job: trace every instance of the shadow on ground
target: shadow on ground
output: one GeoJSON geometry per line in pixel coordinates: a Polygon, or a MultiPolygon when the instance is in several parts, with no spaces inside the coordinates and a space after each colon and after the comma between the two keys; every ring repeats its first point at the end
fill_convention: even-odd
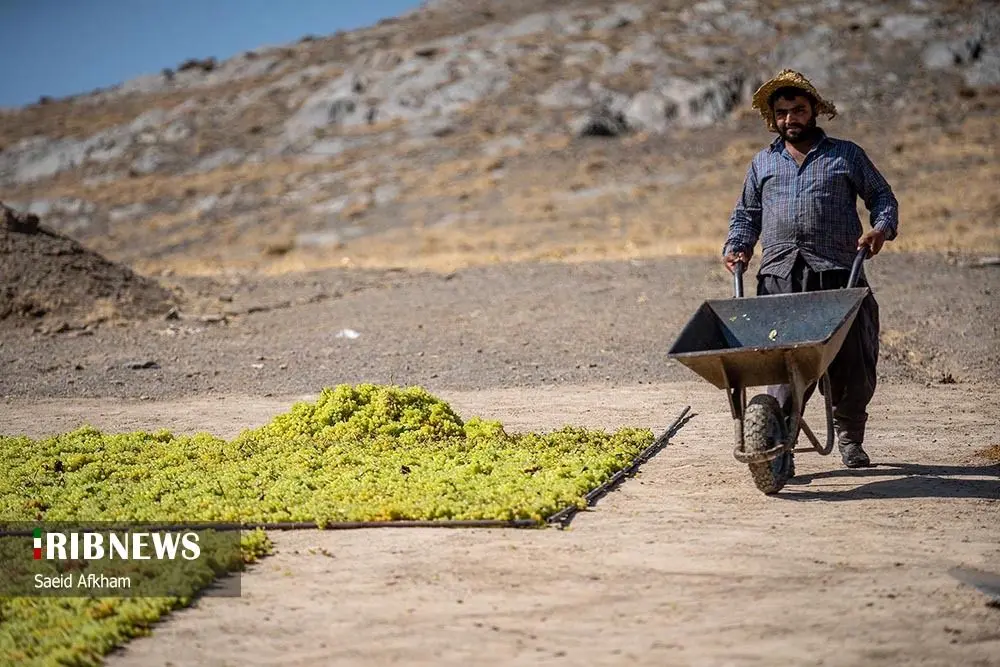
{"type": "Polygon", "coordinates": [[[972,498],[1000,500],[1000,465],[994,464],[974,466],[925,465],[902,463],[882,463],[866,469],[844,469],[799,475],[789,482],[790,488],[780,497],[796,501],[843,501],[885,498],[972,498]],[[837,490],[827,485],[822,491],[795,487],[807,487],[814,482],[828,480],[834,484],[842,483],[846,488],[837,490]],[[990,479],[968,479],[973,477],[990,479]]]}

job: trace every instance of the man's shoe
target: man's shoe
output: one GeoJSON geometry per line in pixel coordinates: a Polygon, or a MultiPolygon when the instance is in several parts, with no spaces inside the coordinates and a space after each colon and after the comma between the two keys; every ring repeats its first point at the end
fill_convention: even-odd
{"type": "Polygon", "coordinates": [[[870,466],[871,464],[869,457],[860,443],[850,443],[846,445],[840,445],[839,447],[844,465],[849,468],[860,468],[870,466]]]}

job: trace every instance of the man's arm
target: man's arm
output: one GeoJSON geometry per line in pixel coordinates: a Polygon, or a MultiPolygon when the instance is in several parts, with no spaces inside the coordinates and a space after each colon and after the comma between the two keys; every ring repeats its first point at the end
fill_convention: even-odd
{"type": "Polygon", "coordinates": [[[746,175],[742,193],[731,215],[728,235],[723,248],[724,261],[728,270],[732,273],[734,263],[738,261],[749,262],[761,232],[762,212],[760,185],[757,175],[755,164],[751,162],[746,175]]]}
{"type": "Polygon", "coordinates": [[[871,231],[865,232],[858,241],[858,248],[868,246],[872,255],[877,254],[885,241],[890,241],[897,237],[898,229],[898,202],[889,184],[872,162],[863,149],[859,147],[855,163],[854,176],[855,186],[870,213],[871,231]]]}

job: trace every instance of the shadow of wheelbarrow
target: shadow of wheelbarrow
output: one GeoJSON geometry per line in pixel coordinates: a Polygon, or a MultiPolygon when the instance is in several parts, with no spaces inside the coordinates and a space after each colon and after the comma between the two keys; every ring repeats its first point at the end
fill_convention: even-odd
{"type": "Polygon", "coordinates": [[[843,469],[801,474],[788,482],[791,491],[781,498],[794,501],[844,501],[889,498],[969,498],[995,500],[1000,501],[1000,464],[966,466],[934,465],[886,462],[871,468],[853,470],[843,469]],[[855,483],[850,488],[813,490],[799,488],[815,481],[844,479],[845,484],[855,483]]]}

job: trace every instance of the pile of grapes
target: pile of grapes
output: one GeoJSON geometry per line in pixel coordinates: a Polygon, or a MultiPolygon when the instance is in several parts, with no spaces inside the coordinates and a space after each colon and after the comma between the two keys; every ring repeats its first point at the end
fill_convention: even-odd
{"type": "Polygon", "coordinates": [[[569,427],[546,434],[507,434],[499,422],[474,419],[463,422],[447,404],[420,388],[345,385],[324,389],[316,401],[299,403],[261,428],[245,431],[230,442],[207,434],[176,436],[166,431],[107,434],[88,427],[44,440],[0,437],[0,458],[5,464],[0,483],[0,520],[204,521],[255,523],[298,521],[317,522],[464,519],[541,519],[567,506],[582,504],[584,495],[629,463],[653,441],[650,430],[622,429],[612,434],[569,427]]]}
{"type": "MultiPolygon", "coordinates": [[[[89,427],[42,440],[0,435],[0,522],[98,521],[192,523],[199,522],[267,523],[365,521],[478,519],[539,521],[567,506],[585,506],[585,495],[635,459],[654,440],[650,430],[622,429],[612,433],[569,427],[546,434],[507,434],[499,422],[459,418],[449,405],[419,388],[406,389],[365,384],[324,389],[315,402],[300,402],[262,427],[245,431],[231,441],[204,434],[178,436],[166,431],[107,434],[89,427]]],[[[191,576],[189,595],[166,598],[0,598],[0,663],[97,665],[109,650],[144,632],[164,614],[185,604],[217,575],[243,567],[241,562],[220,562],[214,571],[191,576]]],[[[262,532],[249,530],[242,535],[242,562],[250,562],[270,549],[262,532]]]]}

